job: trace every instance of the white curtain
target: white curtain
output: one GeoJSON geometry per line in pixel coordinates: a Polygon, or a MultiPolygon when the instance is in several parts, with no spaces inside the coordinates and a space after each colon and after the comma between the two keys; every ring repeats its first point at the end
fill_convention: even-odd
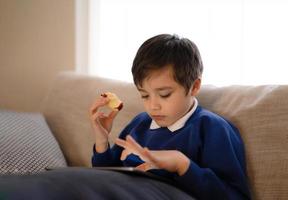
{"type": "Polygon", "coordinates": [[[199,48],[204,63],[203,84],[221,85],[242,84],[288,84],[285,71],[288,64],[287,54],[288,50],[288,1],[280,0],[156,0],[89,0],[89,32],[88,73],[126,81],[132,81],[130,69],[137,50],[145,40],[157,34],[164,33],[176,34],[190,39],[196,43],[199,48]]]}

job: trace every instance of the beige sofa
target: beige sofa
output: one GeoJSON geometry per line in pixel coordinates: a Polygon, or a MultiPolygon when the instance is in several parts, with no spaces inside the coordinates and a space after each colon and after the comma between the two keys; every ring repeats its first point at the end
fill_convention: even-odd
{"type": "MultiPolygon", "coordinates": [[[[261,86],[239,86],[219,87],[204,85],[198,97],[199,102],[202,106],[223,116],[229,119],[239,128],[246,147],[248,173],[254,199],[265,200],[288,199],[288,127],[287,123],[288,117],[288,86],[271,85],[261,86]]],[[[72,72],[62,72],[56,78],[52,87],[44,101],[41,108],[49,125],[58,141],[69,165],[74,166],[90,166],[90,162],[94,140],[88,114],[89,107],[93,102],[103,92],[109,91],[117,93],[120,98],[124,101],[124,109],[120,112],[115,121],[111,138],[111,143],[129,120],[136,114],[143,110],[139,96],[132,83],[129,83],[89,76],[72,72]]]]}

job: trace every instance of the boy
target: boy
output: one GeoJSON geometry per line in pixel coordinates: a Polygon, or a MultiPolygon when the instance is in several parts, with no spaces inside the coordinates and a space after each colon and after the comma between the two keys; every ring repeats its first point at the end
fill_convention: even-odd
{"type": "Polygon", "coordinates": [[[175,35],[162,34],[151,38],[144,42],[139,49],[133,62],[132,71],[134,82],[142,98],[146,112],[140,114],[133,119],[121,133],[114,146],[110,148],[108,142],[108,135],[111,130],[113,120],[118,112],[113,110],[108,117],[97,111],[98,108],[107,104],[108,99],[104,97],[98,99],[91,108],[91,119],[96,138],[92,160],[92,166],[132,166],[145,171],[150,170],[154,173],[171,179],[180,187],[198,199],[250,199],[250,195],[246,175],[244,149],[238,130],[227,120],[199,106],[195,97],[200,90],[203,67],[201,58],[197,46],[189,40],[175,35]]]}

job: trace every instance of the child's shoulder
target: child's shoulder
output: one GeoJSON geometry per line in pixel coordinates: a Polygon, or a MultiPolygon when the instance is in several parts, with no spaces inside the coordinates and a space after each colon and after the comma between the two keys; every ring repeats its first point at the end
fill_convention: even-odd
{"type": "Polygon", "coordinates": [[[130,121],[131,122],[128,124],[133,126],[145,123],[149,123],[150,124],[152,119],[150,117],[146,112],[142,112],[138,114],[130,121]]]}
{"type": "Polygon", "coordinates": [[[143,112],[141,113],[140,113],[133,118],[126,126],[122,131],[120,134],[120,138],[124,138],[127,134],[127,133],[131,133],[131,130],[137,127],[139,128],[140,127],[147,126],[151,123],[151,119],[147,113],[143,112]]]}
{"type": "Polygon", "coordinates": [[[214,119],[223,118],[223,117],[216,113],[207,109],[202,107],[203,106],[198,105],[198,106],[195,112],[196,116],[196,117],[206,119],[206,118],[210,119],[214,119]]]}
{"type": "Polygon", "coordinates": [[[149,113],[144,112],[142,112],[138,114],[131,120],[134,121],[144,121],[142,120],[146,121],[150,120],[151,122],[151,117],[147,114],[149,113]]]}
{"type": "Polygon", "coordinates": [[[188,123],[187,127],[194,128],[195,132],[199,134],[202,138],[206,138],[203,140],[209,141],[213,141],[213,143],[218,144],[224,144],[225,141],[229,141],[236,142],[235,145],[238,145],[241,140],[241,136],[239,131],[237,127],[230,121],[228,120],[224,117],[218,114],[208,110],[199,106],[196,110],[194,117],[192,116],[189,121],[191,123],[188,123]]]}
{"type": "Polygon", "coordinates": [[[196,110],[195,114],[192,118],[191,122],[205,124],[205,126],[230,126],[234,127],[234,126],[229,120],[222,116],[209,110],[204,108],[200,106],[198,106],[196,110]]]}

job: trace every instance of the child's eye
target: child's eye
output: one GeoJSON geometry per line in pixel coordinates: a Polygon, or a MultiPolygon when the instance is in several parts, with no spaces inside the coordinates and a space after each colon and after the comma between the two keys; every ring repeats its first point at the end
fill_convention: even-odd
{"type": "Polygon", "coordinates": [[[167,98],[171,96],[171,93],[167,93],[169,94],[160,95],[161,98],[167,98]]]}
{"type": "Polygon", "coordinates": [[[141,95],[142,100],[143,99],[146,99],[150,96],[146,95],[141,95]]]}

